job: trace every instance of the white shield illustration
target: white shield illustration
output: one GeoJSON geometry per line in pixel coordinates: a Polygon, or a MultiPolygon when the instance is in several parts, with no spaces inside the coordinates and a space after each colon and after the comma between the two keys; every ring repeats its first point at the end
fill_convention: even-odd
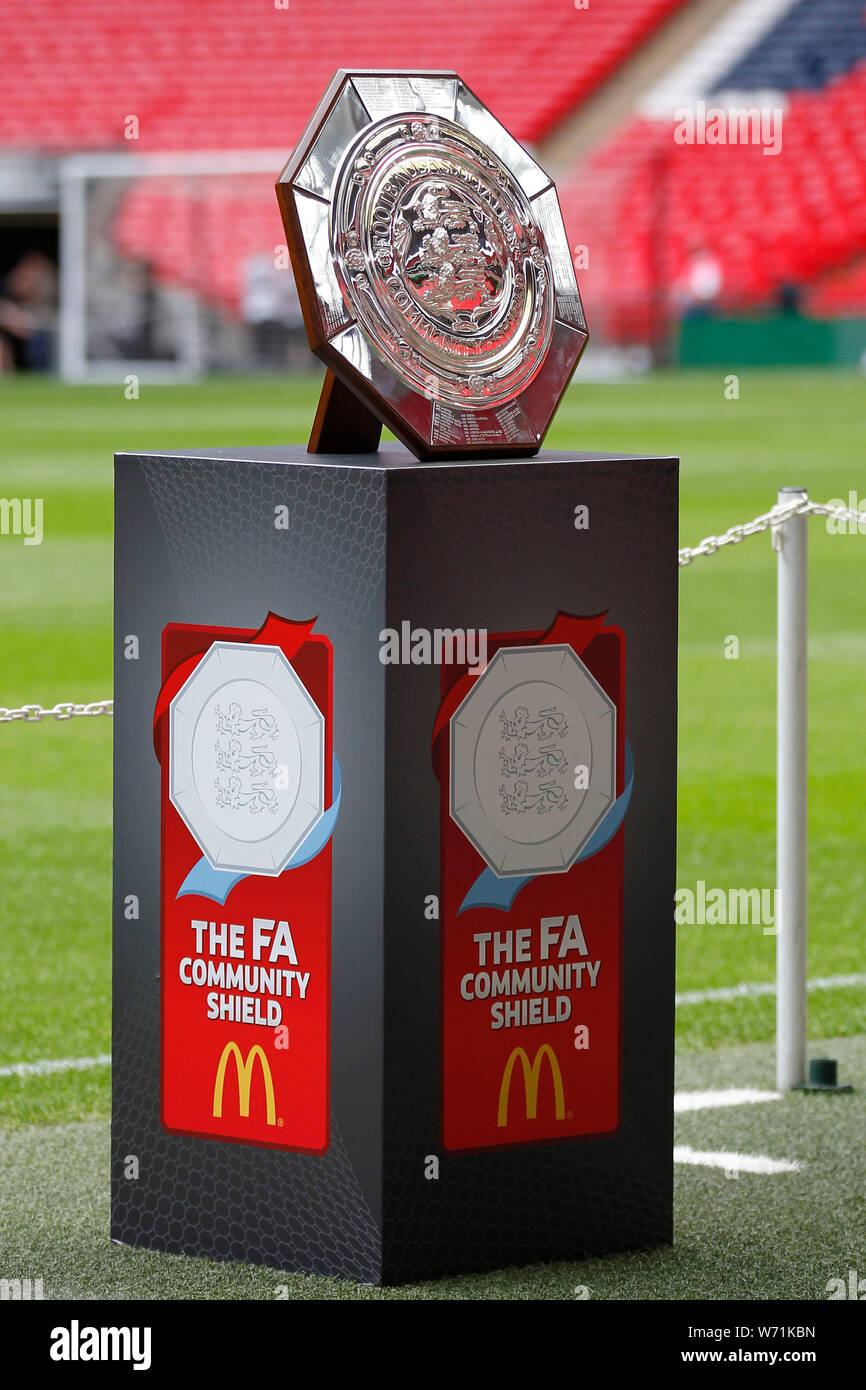
{"type": "Polygon", "coordinates": [[[569,645],[500,648],[451,718],[451,815],[498,877],[565,872],[575,861],[616,797],[616,707],[569,645]]]}
{"type": "Polygon", "coordinates": [[[279,647],[216,641],[170,704],[170,799],[214,868],[275,876],[280,873],[324,813],[324,718],[279,647]]]}

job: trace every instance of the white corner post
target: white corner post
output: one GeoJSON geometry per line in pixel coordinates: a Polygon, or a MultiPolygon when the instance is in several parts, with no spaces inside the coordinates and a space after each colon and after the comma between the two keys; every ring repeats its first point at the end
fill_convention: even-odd
{"type": "MultiPolygon", "coordinates": [[[[807,942],[807,515],[799,512],[775,528],[774,543],[777,553],[777,874],[778,899],[776,923],[777,973],[777,1090],[785,1091],[806,1081],[807,942]]],[[[780,489],[778,499],[780,506],[808,496],[805,488],[788,487],[780,489]]]]}

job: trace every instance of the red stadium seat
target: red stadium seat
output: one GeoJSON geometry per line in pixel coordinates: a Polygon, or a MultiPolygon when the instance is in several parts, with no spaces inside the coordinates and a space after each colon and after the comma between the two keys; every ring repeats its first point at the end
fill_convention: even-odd
{"type": "MultiPolygon", "coordinates": [[[[529,24],[525,0],[475,0],[469,24],[464,0],[382,0],[373,8],[332,0],[292,0],[290,12],[228,0],[81,0],[62,24],[54,0],[16,0],[0,9],[0,51],[4,51],[4,100],[0,107],[0,145],[72,150],[195,150],[273,148],[289,153],[336,66],[456,67],[520,139],[531,141],[543,136],[613,71],[682,0],[609,0],[578,10],[567,1],[535,7],[529,24]],[[124,122],[130,114],[138,117],[140,138],[133,144],[124,141],[124,122]]],[[[210,189],[206,198],[207,256],[190,252],[197,200],[181,185],[136,188],[122,203],[116,218],[116,240],[123,253],[148,262],[163,282],[189,286],[231,312],[237,312],[245,257],[271,251],[283,238],[271,181],[260,178],[241,200],[236,189],[210,189]]]]}
{"type": "MultiPolygon", "coordinates": [[[[336,66],[456,67],[521,140],[537,142],[564,120],[686,0],[600,0],[579,11],[567,0],[533,6],[528,24],[526,0],[474,0],[469,23],[464,0],[381,0],[373,8],[335,0],[291,0],[290,11],[226,0],[80,0],[68,14],[50,0],[18,0],[0,8],[0,50],[4,55],[4,100],[0,107],[0,146],[61,151],[89,150],[177,151],[270,148],[288,153],[336,66]],[[139,119],[139,140],[124,140],[124,122],[132,114],[139,119]]],[[[559,184],[571,242],[589,247],[589,267],[579,273],[591,327],[619,339],[648,336],[659,306],[676,309],[678,288],[697,246],[713,252],[723,272],[722,309],[751,309],[773,299],[785,279],[812,286],[803,302],[834,308],[863,304],[866,289],[866,65],[862,62],[824,87],[788,93],[781,154],[767,158],[757,146],[676,145],[670,123],[633,119],[559,184]]],[[[226,311],[238,313],[246,257],[271,252],[284,239],[269,178],[195,185],[171,180],[135,185],[118,206],[113,234],[123,254],[148,262],[162,282],[192,288],[226,311]],[[196,236],[206,243],[202,253],[193,251],[196,236]]]]}
{"type": "Polygon", "coordinates": [[[676,145],[671,123],[634,120],[618,132],[559,185],[571,241],[589,246],[589,269],[580,276],[590,325],[616,341],[642,335],[624,305],[657,296],[675,312],[678,288],[696,246],[709,250],[721,266],[723,287],[717,308],[737,312],[771,303],[785,281],[817,285],[803,300],[809,311],[855,311],[863,306],[866,271],[861,260],[855,273],[830,274],[863,256],[866,238],[866,64],[861,64],[822,90],[791,93],[783,119],[781,152],[767,157],[758,145],[676,145]]]}

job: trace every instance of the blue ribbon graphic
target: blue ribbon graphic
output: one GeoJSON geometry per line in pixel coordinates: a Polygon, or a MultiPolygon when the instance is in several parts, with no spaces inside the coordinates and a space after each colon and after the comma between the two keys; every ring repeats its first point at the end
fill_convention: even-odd
{"type": "MultiPolygon", "coordinates": [[[[489,866],[479,876],[471,886],[456,914],[479,907],[486,907],[508,912],[520,891],[538,875],[511,877],[499,877],[489,866]]],[[[634,780],[634,763],[630,744],[625,742],[625,782],[624,789],[607,811],[575,862],[579,863],[591,857],[602,849],[613,837],[621,826],[628,808],[634,780]]]]}
{"type": "MultiPolygon", "coordinates": [[[[229,894],[235,885],[251,875],[247,872],[214,868],[204,855],[192,868],[175,897],[193,894],[208,898],[221,904],[225,903],[229,894]]],[[[283,871],[297,868],[315,858],[325,846],[332,835],[339,812],[342,788],[339,762],[334,754],[333,759],[333,797],[331,805],[298,847],[283,871]]]]}

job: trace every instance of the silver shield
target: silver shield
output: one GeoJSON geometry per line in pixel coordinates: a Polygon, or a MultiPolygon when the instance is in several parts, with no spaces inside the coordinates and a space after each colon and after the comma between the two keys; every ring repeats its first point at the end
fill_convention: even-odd
{"type": "Polygon", "coordinates": [[[324,718],[279,647],[252,644],[215,642],[170,704],[170,799],[213,867],[274,876],[280,873],[324,812],[324,718]]]}
{"type": "Polygon", "coordinates": [[[616,707],[569,645],[500,648],[451,718],[451,815],[498,877],[562,872],[572,865],[615,799],[616,754],[616,707]]]}

